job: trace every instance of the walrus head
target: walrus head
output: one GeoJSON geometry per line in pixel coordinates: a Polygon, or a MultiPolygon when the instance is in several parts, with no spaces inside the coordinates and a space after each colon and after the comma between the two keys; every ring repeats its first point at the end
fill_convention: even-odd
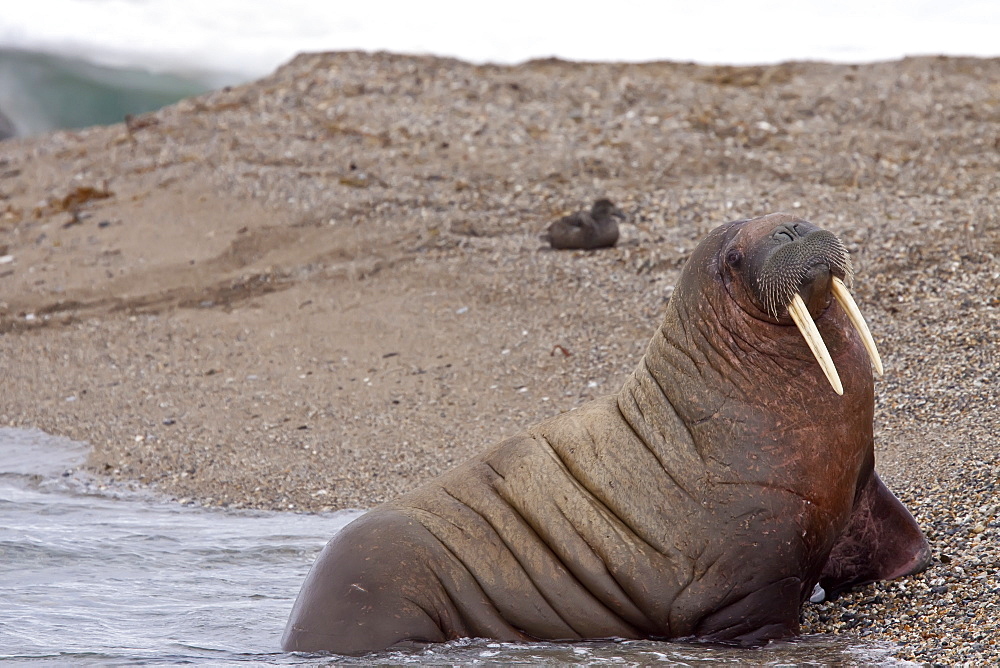
{"type": "Polygon", "coordinates": [[[860,337],[878,375],[883,375],[883,366],[870,331],[849,291],[854,276],[848,250],[834,234],[793,216],[779,213],[755,219],[740,227],[728,242],[722,245],[718,261],[729,294],[742,309],[753,317],[779,324],[795,323],[836,393],[842,395],[843,387],[836,367],[814,320],[836,300],[844,310],[860,337]]]}

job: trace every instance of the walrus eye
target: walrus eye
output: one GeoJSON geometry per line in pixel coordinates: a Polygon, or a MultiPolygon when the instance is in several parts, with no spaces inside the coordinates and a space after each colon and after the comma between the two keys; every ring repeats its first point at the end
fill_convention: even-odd
{"type": "Polygon", "coordinates": [[[725,260],[727,264],[731,267],[735,268],[739,267],[742,262],[743,258],[743,254],[740,250],[736,249],[732,249],[727,252],[725,260]]]}

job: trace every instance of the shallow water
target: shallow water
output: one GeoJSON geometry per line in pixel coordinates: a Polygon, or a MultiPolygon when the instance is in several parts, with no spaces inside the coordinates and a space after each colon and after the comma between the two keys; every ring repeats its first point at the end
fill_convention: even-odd
{"type": "Polygon", "coordinates": [[[202,666],[355,663],[369,665],[561,664],[772,665],[901,665],[888,657],[892,646],[863,643],[859,640],[814,636],[753,650],[658,642],[612,642],[507,644],[481,640],[465,641],[360,659],[280,653],[279,642],[287,615],[307,570],[327,539],[359,513],[348,512],[320,515],[220,510],[181,506],[122,489],[108,489],[75,470],[87,454],[86,446],[39,432],[0,428],[0,663],[99,666],[196,664],[202,666]]]}

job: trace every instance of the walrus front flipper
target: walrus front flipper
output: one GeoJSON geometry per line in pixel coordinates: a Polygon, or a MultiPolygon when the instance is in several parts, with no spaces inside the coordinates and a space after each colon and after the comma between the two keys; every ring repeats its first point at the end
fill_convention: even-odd
{"type": "Polygon", "coordinates": [[[796,577],[788,577],[753,590],[741,598],[702,619],[693,637],[701,641],[735,644],[747,647],[763,645],[772,640],[794,636],[799,630],[799,611],[801,604],[802,580],[796,577]]]}
{"type": "Polygon", "coordinates": [[[822,572],[820,585],[830,597],[852,587],[876,581],[893,579],[922,571],[930,563],[931,555],[927,541],[911,514],[887,488],[876,473],[872,472],[871,476],[856,500],[848,526],[835,545],[822,572]]]}

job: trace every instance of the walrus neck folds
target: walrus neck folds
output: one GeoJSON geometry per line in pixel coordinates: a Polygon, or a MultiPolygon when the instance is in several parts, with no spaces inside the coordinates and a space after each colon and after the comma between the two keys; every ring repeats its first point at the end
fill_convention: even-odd
{"type": "MultiPolygon", "coordinates": [[[[823,321],[830,349],[851,391],[838,402],[817,389],[822,380],[815,362],[801,353],[801,337],[794,327],[758,322],[731,304],[708,302],[703,295],[681,289],[672,295],[665,317],[632,375],[627,379],[617,397],[618,410],[634,432],[639,434],[673,479],[685,480],[685,489],[692,497],[700,499],[718,484],[770,484],[809,500],[813,507],[830,508],[827,490],[802,483],[810,478],[801,472],[829,458],[829,451],[812,445],[798,449],[794,466],[783,463],[781,451],[758,447],[747,450],[732,447],[734,443],[761,443],[761,430],[778,440],[786,427],[780,421],[764,425],[762,416],[803,414],[820,423],[849,424],[858,433],[870,423],[873,400],[871,369],[845,315],[835,312],[823,321]],[[755,470],[771,471],[773,465],[788,474],[770,481],[756,478],[755,470]],[[758,369],[762,369],[780,385],[762,384],[758,369]],[[853,416],[845,423],[843,415],[853,416]]],[[[837,473],[827,470],[829,477],[854,476],[856,461],[837,473]]],[[[871,434],[865,430],[863,440],[871,441],[871,434]]],[[[833,449],[847,446],[840,442],[833,449]]]]}

